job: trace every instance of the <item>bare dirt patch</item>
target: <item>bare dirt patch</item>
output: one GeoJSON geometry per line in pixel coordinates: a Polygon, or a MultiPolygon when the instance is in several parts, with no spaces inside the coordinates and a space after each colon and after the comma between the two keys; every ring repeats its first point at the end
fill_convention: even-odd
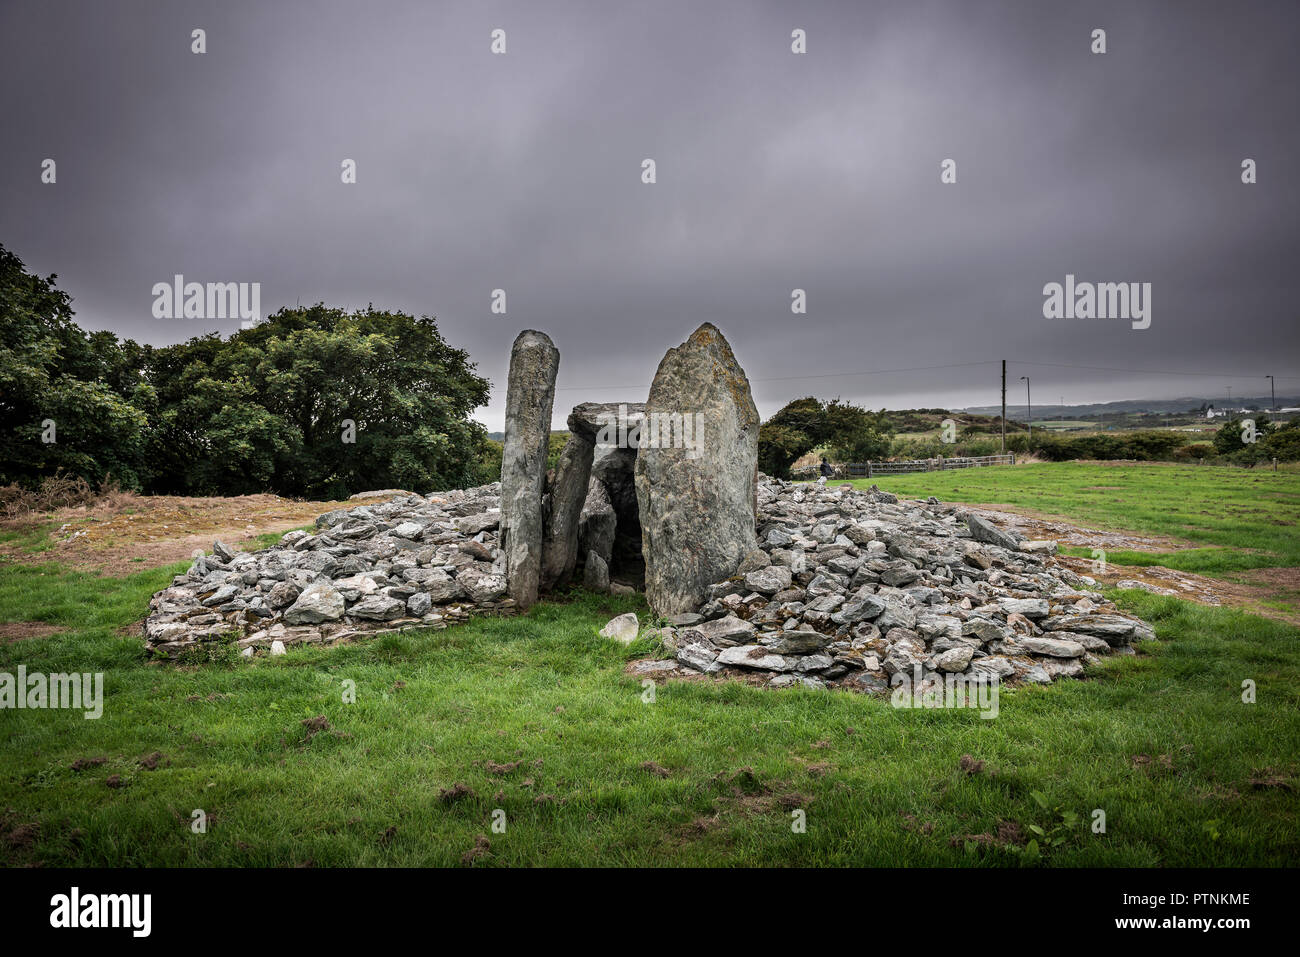
{"type": "Polygon", "coordinates": [[[1250,787],[1255,790],[1266,790],[1275,789],[1284,791],[1289,793],[1294,791],[1292,780],[1293,775],[1270,768],[1256,770],[1249,780],[1250,787]]]}
{"type": "Polygon", "coordinates": [[[0,643],[8,643],[31,639],[43,638],[60,633],[66,629],[62,627],[42,622],[0,622],[0,643]]]}
{"type": "Polygon", "coordinates": [[[1125,580],[1139,581],[1183,599],[1207,605],[1238,607],[1253,614],[1300,626],[1300,572],[1300,568],[1292,567],[1257,569],[1236,573],[1241,580],[1230,581],[1159,566],[1108,565],[1105,573],[1099,573],[1091,559],[1058,555],[1056,560],[1081,574],[1086,574],[1111,587],[1125,580]]]}
{"type": "MultiPolygon", "coordinates": [[[[1090,557],[1056,556],[1057,562],[1112,587],[1122,580],[1138,581],[1176,597],[1206,605],[1239,607],[1251,613],[1300,626],[1300,567],[1262,568],[1238,573],[1231,581],[1160,566],[1136,566],[1109,564],[1103,574],[1090,557]],[[1279,599],[1291,608],[1278,608],[1279,599]]],[[[1029,539],[1051,539],[1061,545],[1118,550],[1171,552],[1205,546],[1165,536],[1142,536],[1127,532],[1091,528],[1071,523],[1066,517],[1036,513],[1029,509],[1004,504],[970,505],[970,510],[1016,530],[1029,539]]]]}
{"type": "Polygon", "coordinates": [[[1242,577],[1253,584],[1267,588],[1271,591],[1295,598],[1300,598],[1300,567],[1273,567],[1254,569],[1242,573],[1242,577]]]}
{"type": "Polygon", "coordinates": [[[237,549],[251,547],[258,535],[285,531],[312,524],[319,515],[336,508],[388,501],[399,492],[348,502],[326,502],[293,500],[270,494],[229,497],[201,497],[120,495],[92,504],[64,508],[3,523],[1,530],[24,532],[45,525],[54,525],[48,536],[53,545],[47,550],[32,554],[24,544],[12,542],[0,545],[0,558],[16,561],[51,561],[114,576],[119,576],[191,558],[195,550],[210,551],[215,538],[237,549]]]}
{"type": "Polygon", "coordinates": [[[1204,547],[1188,541],[1164,536],[1139,536],[1134,533],[1081,526],[1067,517],[1040,513],[1023,507],[1007,504],[975,504],[966,508],[1020,533],[1030,539],[1052,539],[1062,545],[1094,547],[1121,550],[1173,551],[1204,547]]]}
{"type": "Polygon", "coordinates": [[[455,803],[463,799],[476,797],[476,792],[471,788],[463,783],[457,782],[450,788],[439,790],[439,799],[441,803],[448,805],[455,803]]]}
{"type": "Polygon", "coordinates": [[[949,845],[953,847],[960,847],[967,843],[982,847],[994,848],[1021,847],[1028,843],[1028,839],[1018,822],[1002,820],[997,823],[996,834],[985,832],[977,834],[967,834],[950,838],[949,845]]]}

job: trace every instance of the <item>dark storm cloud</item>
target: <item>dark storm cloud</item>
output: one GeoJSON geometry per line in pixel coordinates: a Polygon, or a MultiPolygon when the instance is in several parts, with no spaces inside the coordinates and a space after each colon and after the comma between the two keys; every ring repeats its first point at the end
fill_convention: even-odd
{"type": "Polygon", "coordinates": [[[707,318],[725,330],[751,378],[764,416],[799,394],[840,395],[874,406],[994,404],[997,365],[826,377],[1008,358],[1015,402],[1029,373],[1042,403],[1196,394],[1267,394],[1266,372],[1278,375],[1279,395],[1300,392],[1294,261],[1297,248],[1295,5],[1291,4],[879,3],[529,3],[8,3],[0,14],[0,72],[8,95],[0,180],[0,239],[39,273],[58,272],[84,326],[161,344],[237,323],[153,319],[151,287],[181,272],[188,280],[261,282],[263,311],[315,300],[436,315],[448,340],[468,350],[496,388],[482,420],[499,429],[509,344],[522,327],[548,331],[562,351],[557,418],[584,399],[641,399],[662,353],[707,318]],[[1082,280],[1152,282],[1153,324],[1042,319],[1042,286],[1070,272],[1082,280]],[[1213,373],[1207,378],[1064,368],[1027,362],[1213,373]],[[809,316],[790,315],[790,290],[808,290],[809,316]],[[1259,162],[1259,184],[1240,184],[1242,158],[1259,162]],[[489,32],[507,30],[508,55],[489,53],[489,32]],[[808,54],[790,54],[790,30],[808,31],[808,54]],[[957,160],[957,185],[939,184],[940,161],[957,160]],[[39,183],[43,158],[58,160],[58,184],[39,183]],[[1089,53],[1092,28],[1107,29],[1108,53],[1089,53]],[[489,294],[505,288],[509,314],[492,316],[489,294]],[[339,183],[343,158],[357,160],[357,185],[339,183]],[[644,157],[657,160],[658,184],[639,182],[644,157]],[[208,53],[190,53],[190,31],[206,29],[208,53]]]}

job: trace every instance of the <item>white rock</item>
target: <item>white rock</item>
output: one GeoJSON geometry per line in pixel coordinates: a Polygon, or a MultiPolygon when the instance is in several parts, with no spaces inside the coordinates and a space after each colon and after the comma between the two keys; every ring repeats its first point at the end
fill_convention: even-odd
{"type": "Polygon", "coordinates": [[[742,645],[724,649],[717,658],[718,664],[783,672],[792,670],[798,659],[785,657],[770,653],[767,648],[757,645],[742,645]]]}
{"type": "Polygon", "coordinates": [[[626,613],[609,621],[599,633],[601,637],[609,638],[619,641],[624,644],[629,644],[636,639],[639,629],[639,621],[635,613],[626,613]]]}
{"type": "Polygon", "coordinates": [[[940,671],[956,673],[964,671],[970,663],[974,650],[970,645],[964,644],[952,648],[936,656],[933,661],[934,666],[940,671]]]}

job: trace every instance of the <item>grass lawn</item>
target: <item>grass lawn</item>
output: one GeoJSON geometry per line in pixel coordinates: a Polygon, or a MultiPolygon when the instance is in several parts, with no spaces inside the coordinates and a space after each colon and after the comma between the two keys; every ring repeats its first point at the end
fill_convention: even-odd
{"type": "MultiPolygon", "coordinates": [[[[1107,561],[1118,564],[1159,565],[1208,575],[1256,568],[1300,565],[1300,471],[1183,466],[1158,463],[1120,464],[1053,463],[906,474],[852,482],[864,488],[875,482],[883,489],[907,497],[935,496],[945,501],[1012,505],[1102,528],[1173,537],[1203,546],[1164,553],[1107,551],[1107,561]]],[[[1073,554],[1089,555],[1088,549],[1074,549],[1073,554]]]]}
{"type": "MultiPolygon", "coordinates": [[[[1002,865],[1165,866],[1288,865],[1300,857],[1296,794],[1300,740],[1300,664],[1296,628],[1242,613],[1134,592],[1116,593],[1122,605],[1154,622],[1159,637],[1137,656],[1104,661],[1085,680],[1003,692],[995,720],[971,710],[902,710],[884,700],[843,692],[762,689],[711,680],[661,684],[650,702],[639,678],[623,671],[640,650],[601,639],[596,630],[617,612],[647,612],[641,601],[580,593],[513,619],[482,619],[449,630],[414,632],[335,649],[296,649],[283,657],[195,667],[148,663],[137,634],[121,634],[181,565],[110,579],[46,565],[0,564],[0,621],[44,621],[66,631],[0,645],[0,671],[104,672],[106,701],[99,721],[65,710],[0,710],[0,862],[12,865],[462,865],[611,865],[1002,865]],[[1037,859],[1021,849],[1036,827],[1052,838],[1037,859]],[[191,832],[193,810],[207,813],[207,833],[191,832]],[[1242,703],[1242,682],[1255,681],[1257,702],[1242,703]],[[1097,809],[1105,812],[1105,833],[1091,829],[1097,809]],[[791,828],[797,811],[806,815],[806,833],[791,828]]],[[[1088,484],[1122,484],[1116,469],[1083,467],[1071,493],[1066,466],[943,474],[982,501],[1007,501],[986,485],[1012,475],[1041,483],[1055,513],[1120,517],[1088,484]]],[[[1265,489],[1294,510],[1294,483],[1265,489]]],[[[893,490],[934,475],[887,480],[893,490]]],[[[1130,478],[1129,504],[1145,498],[1130,478]]],[[[958,497],[933,483],[923,493],[958,497]]]]}
{"type": "Polygon", "coordinates": [[[104,584],[9,567],[0,586],[0,607],[72,626],[63,634],[0,648],[4,669],[105,672],[105,715],[97,721],[62,711],[0,711],[2,851],[9,864],[148,865],[456,865],[481,836],[491,841],[480,865],[569,864],[1022,864],[1024,853],[996,838],[1037,826],[1064,839],[1041,862],[1066,865],[1282,865],[1300,855],[1295,796],[1300,697],[1294,629],[1242,614],[1129,592],[1125,604],[1154,621],[1161,638],[1137,657],[1106,662],[1086,681],[1003,693],[996,720],[969,711],[908,711],[846,692],[771,691],[730,683],[671,683],[646,704],[639,680],[622,673],[626,650],[595,635],[607,618],[638,603],[586,596],[569,604],[539,606],[529,616],[225,666],[182,669],[143,662],[138,639],[114,634],[164,578],[155,572],[104,584]],[[1248,677],[1258,685],[1258,703],[1241,703],[1241,682],[1248,677]],[[188,829],[196,807],[210,816],[206,835],[188,829]],[[1088,828],[1096,808],[1106,812],[1106,834],[1088,828]],[[794,810],[806,811],[807,832],[791,832],[794,810]],[[958,767],[965,754],[985,764],[973,775],[958,767]],[[320,714],[331,726],[314,734],[303,722],[320,714]],[[492,814],[504,810],[506,833],[491,833],[492,814]],[[356,703],[343,704],[344,680],[355,681],[356,703]],[[441,795],[459,784],[474,791],[456,801],[441,795]],[[161,751],[156,771],[138,761],[161,751]],[[105,762],[73,771],[79,758],[105,762]]]}

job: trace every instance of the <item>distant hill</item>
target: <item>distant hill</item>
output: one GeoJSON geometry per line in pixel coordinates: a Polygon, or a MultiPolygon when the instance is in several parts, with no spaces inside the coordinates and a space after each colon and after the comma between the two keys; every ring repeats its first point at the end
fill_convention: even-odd
{"type": "MultiPolygon", "coordinates": [[[[905,410],[887,410],[886,415],[897,433],[923,433],[941,429],[943,421],[952,418],[960,434],[965,432],[1001,434],[1000,418],[995,409],[994,414],[982,414],[970,410],[922,409],[905,410]]],[[[1007,432],[1023,431],[1027,428],[1024,423],[1011,420],[1010,407],[1008,413],[1007,432]]]]}
{"type": "MultiPolygon", "coordinates": [[[[1184,413],[1210,405],[1218,408],[1229,407],[1238,408],[1254,406],[1267,410],[1272,400],[1267,394],[1262,397],[1234,396],[1229,404],[1225,396],[1211,397],[1185,397],[1170,399],[1138,399],[1080,405],[1040,404],[1034,402],[1033,409],[1035,420],[1050,418],[1075,418],[1079,416],[1100,416],[1109,414],[1158,413],[1184,413]]],[[[1000,413],[1000,406],[967,407],[959,411],[995,416],[1000,413]]],[[[1027,407],[1022,403],[1007,406],[1008,418],[1025,417],[1027,407]]],[[[1277,402],[1280,407],[1296,406],[1300,400],[1278,395],[1277,402]]]]}

